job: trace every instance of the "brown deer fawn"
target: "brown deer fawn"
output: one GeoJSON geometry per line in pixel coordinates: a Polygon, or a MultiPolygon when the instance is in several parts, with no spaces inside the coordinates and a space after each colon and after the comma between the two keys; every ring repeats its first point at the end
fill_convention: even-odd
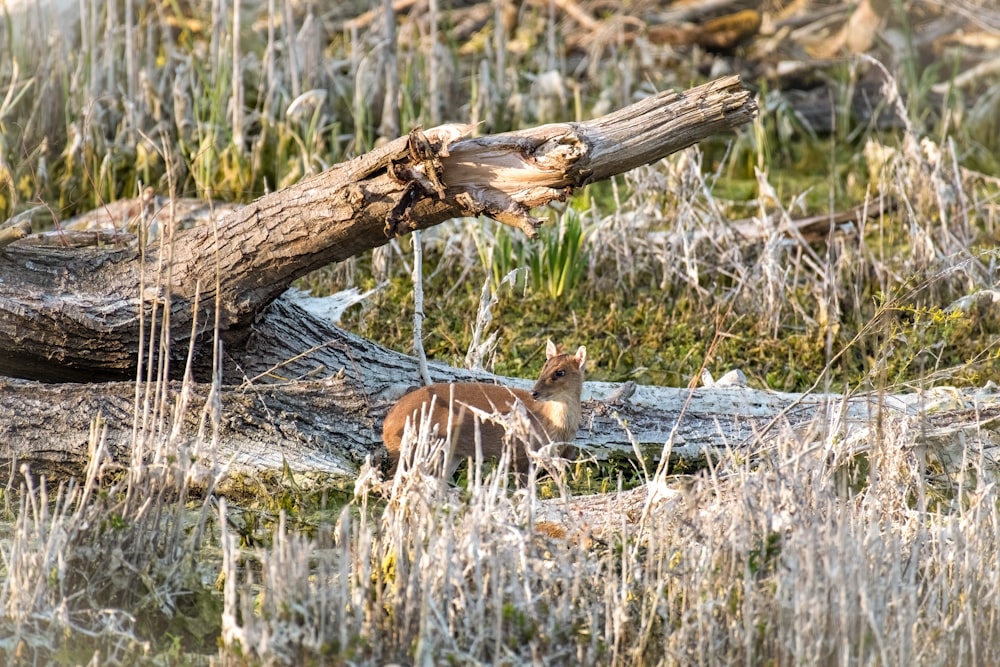
{"type": "Polygon", "coordinates": [[[389,411],[383,424],[383,441],[388,451],[393,475],[399,463],[404,432],[408,421],[415,434],[423,418],[439,437],[450,441],[451,451],[445,470],[449,479],[462,460],[476,457],[478,432],[483,459],[500,458],[509,434],[514,440],[512,468],[523,474],[527,472],[530,458],[525,447],[536,453],[543,446],[554,444],[558,455],[562,455],[576,435],[581,417],[581,396],[586,350],[582,345],[574,355],[560,353],[550,339],[546,348],[547,360],[532,390],[528,391],[487,383],[442,383],[425,386],[406,394],[389,411]],[[527,418],[526,428],[517,428],[517,413],[527,418]]]}

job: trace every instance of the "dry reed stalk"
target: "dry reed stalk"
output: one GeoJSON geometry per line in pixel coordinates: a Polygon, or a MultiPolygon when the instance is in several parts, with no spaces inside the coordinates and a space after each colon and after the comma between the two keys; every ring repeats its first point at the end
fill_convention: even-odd
{"type": "MultiPolygon", "coordinates": [[[[992,565],[998,556],[996,493],[991,485],[981,486],[967,509],[956,513],[912,509],[907,499],[920,481],[903,432],[886,431],[875,444],[870,487],[855,492],[844,488],[843,471],[827,466],[822,456],[800,457],[798,437],[791,433],[783,451],[795,461],[795,471],[769,466],[726,470],[690,483],[672,516],[659,514],[639,530],[611,520],[601,540],[549,536],[536,528],[534,493],[504,493],[503,475],[472,476],[466,491],[451,489],[418,469],[397,477],[378,519],[345,511],[333,532],[337,546],[280,534],[273,549],[243,556],[246,565],[227,569],[227,609],[244,609],[230,636],[239,639],[238,654],[283,664],[320,654],[324,645],[363,663],[439,660],[528,662],[542,658],[547,664],[620,665],[653,662],[718,665],[763,659],[790,662],[968,664],[997,659],[998,616],[976,612],[1000,586],[992,565]],[[252,583],[263,591],[261,613],[250,613],[252,583]],[[941,623],[955,631],[941,634],[941,623]]],[[[416,446],[430,446],[425,429],[415,433],[416,446]]],[[[361,486],[360,499],[373,491],[361,486]]]]}

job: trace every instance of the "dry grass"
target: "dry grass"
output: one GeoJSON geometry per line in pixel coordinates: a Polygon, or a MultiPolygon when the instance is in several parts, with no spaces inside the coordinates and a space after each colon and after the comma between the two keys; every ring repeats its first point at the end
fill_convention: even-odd
{"type": "Polygon", "coordinates": [[[529,664],[717,664],[752,663],[979,665],[999,660],[1000,619],[994,609],[1000,582],[995,566],[1000,548],[996,490],[983,461],[967,461],[966,484],[948,498],[928,502],[929,489],[910,434],[889,425],[873,437],[867,461],[836,464],[823,456],[803,457],[801,439],[782,441],[763,464],[690,479],[665,508],[655,499],[648,503],[649,520],[593,530],[582,524],[557,537],[541,526],[533,479],[524,490],[513,490],[498,474],[474,475],[467,490],[455,489],[418,471],[386,488],[363,475],[354,502],[310,535],[290,528],[283,513],[264,544],[247,545],[239,517],[220,502],[215,520],[173,495],[185,488],[177,462],[131,466],[148,476],[122,498],[123,486],[94,498],[78,488],[66,488],[53,503],[41,488],[24,489],[16,527],[4,547],[5,582],[1,597],[10,638],[0,645],[8,656],[59,656],[85,661],[92,650],[97,664],[127,664],[164,648],[153,643],[155,628],[169,627],[190,651],[192,639],[178,632],[178,620],[219,630],[223,643],[214,660],[221,664],[529,664]],[[221,574],[223,609],[207,600],[212,570],[221,574]],[[151,471],[169,471],[156,482],[151,471]],[[212,554],[221,547],[222,565],[212,554]]]}
{"type": "Polygon", "coordinates": [[[203,415],[205,435],[193,442],[178,435],[187,409],[184,390],[173,396],[164,381],[137,386],[134,436],[127,467],[115,462],[122,455],[108,452],[99,415],[94,418],[89,446],[90,457],[85,480],[59,483],[54,496],[45,477],[35,477],[25,465],[8,483],[22,478],[21,489],[6,488],[3,497],[19,499],[11,531],[4,530],[1,596],[3,638],[0,651],[10,665],[52,660],[76,664],[131,664],[139,657],[151,658],[170,648],[162,633],[185,639],[187,650],[206,651],[214,644],[221,604],[211,592],[215,564],[205,558],[213,490],[224,469],[214,458],[213,437],[218,425],[211,415],[203,415]]]}
{"type": "MultiPolygon", "coordinates": [[[[635,516],[609,512],[613,529],[580,521],[564,533],[550,529],[536,482],[515,490],[499,475],[474,469],[466,489],[457,489],[418,473],[381,486],[364,470],[355,497],[331,518],[294,492],[237,508],[211,493],[220,470],[211,457],[215,415],[206,414],[198,442],[182,441],[172,425],[188,408],[156,381],[163,369],[149,368],[150,395],[136,395],[134,447],[128,468],[111,465],[96,416],[87,480],[52,487],[37,479],[3,491],[5,523],[0,531],[0,653],[8,664],[555,664],[578,665],[680,664],[979,665],[1000,663],[1000,528],[990,425],[964,446],[946,476],[914,434],[889,419],[874,421],[863,454],[844,460],[834,445],[790,433],[750,447],[750,455],[687,479],[655,478],[651,489],[666,489],[635,516]]],[[[642,376],[637,366],[686,382],[702,366],[745,366],[759,384],[892,390],[997,377],[998,181],[963,165],[962,137],[910,125],[891,137],[871,130],[855,145],[845,136],[832,141],[828,181],[799,187],[775,142],[796,119],[777,113],[723,149],[693,150],[625,176],[570,203],[558,220],[579,225],[580,251],[554,268],[580,272],[568,296],[547,276],[501,281],[510,269],[539,258],[502,232],[460,220],[425,234],[428,297],[461,318],[430,351],[460,350],[487,364],[499,340],[509,365],[547,336],[584,341],[605,377],[642,376]],[[883,193],[897,202],[896,212],[830,230],[818,244],[789,230],[790,218],[817,209],[807,190],[829,192],[821,211],[883,193]],[[662,317],[708,326],[675,344],[662,317]],[[757,365],[763,348],[794,336],[802,342],[757,365]],[[749,215],[755,238],[740,234],[732,220],[749,215]],[[652,301],[665,309],[636,313],[623,304],[652,301]],[[481,303],[481,324],[473,334],[466,315],[481,303]],[[539,299],[524,317],[509,302],[539,299]],[[552,302],[575,314],[552,323],[552,302]]],[[[43,203],[57,220],[154,185],[160,192],[240,199],[287,184],[374,144],[383,125],[386,56],[379,24],[364,30],[290,1],[241,5],[240,19],[221,3],[149,4],[83,2],[78,58],[62,58],[74,30],[44,32],[45,50],[29,49],[34,33],[0,35],[0,218],[43,203]]],[[[452,75],[429,84],[425,22],[405,20],[399,28],[400,123],[427,123],[430,97],[460,120],[484,120],[486,131],[593,114],[691,76],[660,65],[677,57],[657,50],[623,50],[610,68],[599,45],[568,63],[560,57],[544,4],[524,3],[515,41],[491,31],[465,45],[442,40],[436,62],[452,75]]],[[[323,288],[410,280],[406,243],[394,243],[369,258],[358,258],[313,279],[323,288]]],[[[365,317],[385,323],[376,305],[365,317]]]]}
{"type": "Polygon", "coordinates": [[[771,464],[692,480],[678,503],[661,512],[655,499],[647,504],[652,520],[637,524],[621,515],[620,526],[594,534],[585,526],[573,526],[569,535],[551,536],[538,521],[534,488],[512,492],[495,473],[475,480],[462,492],[419,473],[396,480],[389,503],[372,505],[371,483],[361,481],[356,502],[316,539],[305,539],[279,526],[272,548],[239,553],[224,533],[227,623],[224,632],[228,649],[266,664],[309,664],[331,658],[349,663],[622,665],[627,664],[989,664],[999,659],[1000,617],[992,610],[1000,579],[994,568],[999,549],[996,487],[989,483],[967,488],[929,511],[926,484],[909,434],[888,429],[872,445],[868,480],[823,459],[800,457],[801,440],[787,441],[771,464]]]}

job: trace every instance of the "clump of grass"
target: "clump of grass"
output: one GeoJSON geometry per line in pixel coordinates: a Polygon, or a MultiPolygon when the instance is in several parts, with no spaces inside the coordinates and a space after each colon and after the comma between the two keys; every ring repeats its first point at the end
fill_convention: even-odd
{"type": "Polygon", "coordinates": [[[639,505],[646,522],[570,511],[579,518],[555,531],[545,521],[546,506],[532,491],[508,493],[502,474],[472,474],[466,491],[452,489],[418,470],[396,479],[385,505],[368,478],[360,485],[356,504],[315,540],[304,540],[280,526],[273,548],[239,553],[227,546],[225,655],[284,664],[335,660],[364,663],[441,661],[611,665],[668,662],[837,662],[978,664],[995,660],[1000,626],[991,615],[979,613],[1000,584],[990,565],[998,556],[996,495],[991,483],[973,484],[933,510],[927,505],[922,468],[910,435],[890,424],[871,439],[865,479],[846,491],[838,462],[831,466],[819,447],[804,457],[800,437],[789,433],[768,445],[768,463],[750,468],[726,466],[639,505]]]}
{"type": "MultiPolygon", "coordinates": [[[[25,466],[21,471],[22,485],[17,494],[20,504],[13,530],[2,547],[4,584],[0,591],[4,640],[0,644],[0,652],[14,662],[55,659],[64,662],[85,663],[95,659],[120,665],[169,650],[173,641],[193,651],[204,651],[214,646],[220,627],[221,602],[211,589],[214,572],[202,562],[211,497],[191,498],[192,488],[204,488],[207,470],[192,446],[171,436],[170,422],[156,424],[152,414],[166,406],[150,404],[148,414],[137,407],[137,421],[149,424],[137,431],[130,464],[125,471],[113,462],[104,440],[99,418],[95,418],[90,445],[91,456],[85,481],[59,484],[55,489],[25,466]]],[[[173,416],[182,419],[185,409],[182,400],[173,416]]]]}
{"type": "Polygon", "coordinates": [[[504,227],[499,227],[492,239],[484,242],[478,249],[480,257],[485,269],[492,273],[494,285],[499,285],[505,277],[514,271],[525,269],[527,273],[526,279],[533,291],[554,300],[567,298],[578,289],[582,288],[588,264],[586,233],[581,213],[571,206],[556,216],[555,225],[542,227],[536,240],[530,240],[504,227]]]}

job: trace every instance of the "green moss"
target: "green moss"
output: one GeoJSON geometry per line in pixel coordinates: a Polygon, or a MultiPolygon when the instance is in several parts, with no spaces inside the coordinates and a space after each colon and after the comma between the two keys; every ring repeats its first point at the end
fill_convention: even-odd
{"type": "MultiPolygon", "coordinates": [[[[828,330],[821,322],[799,318],[796,313],[816,313],[815,297],[807,289],[793,295],[798,302],[774,331],[759,317],[753,307],[729,311],[722,293],[699,299],[696,294],[681,290],[675,296],[649,287],[637,287],[629,292],[587,293],[584,289],[562,295],[555,315],[551,295],[529,285],[516,291],[501,290],[492,325],[499,336],[496,373],[532,378],[541,368],[546,337],[566,346],[587,345],[589,379],[619,381],[630,379],[646,384],[685,386],[698,375],[704,363],[716,377],[733,368],[742,369],[753,385],[785,391],[803,391],[810,388],[824,372],[833,355],[840,355],[832,368],[834,388],[849,388],[865,381],[881,356],[890,383],[903,382],[931,369],[956,369],[959,377],[973,383],[984,381],[999,368],[996,359],[983,354],[982,342],[997,334],[996,318],[968,316],[901,302],[892,313],[881,311],[874,300],[856,313],[840,313],[828,347],[828,330]],[[870,326],[877,314],[887,331],[870,326]]],[[[466,278],[463,284],[461,266],[429,276],[425,284],[425,349],[430,357],[452,363],[461,363],[472,336],[473,318],[479,299],[478,281],[466,278]]],[[[361,335],[394,349],[409,351],[412,338],[412,292],[409,278],[397,275],[368,305],[348,311],[344,323],[361,335]],[[384,312],[402,313],[400,317],[386,318],[384,312]]],[[[440,258],[428,253],[427,275],[440,265],[440,258]]]]}
{"type": "Polygon", "coordinates": [[[288,529],[311,535],[323,524],[335,523],[343,509],[353,498],[353,480],[322,475],[300,478],[293,475],[286,469],[281,475],[262,473],[251,476],[230,475],[217,493],[228,498],[231,527],[237,534],[242,546],[247,547],[270,543],[283,511],[288,529]]]}

